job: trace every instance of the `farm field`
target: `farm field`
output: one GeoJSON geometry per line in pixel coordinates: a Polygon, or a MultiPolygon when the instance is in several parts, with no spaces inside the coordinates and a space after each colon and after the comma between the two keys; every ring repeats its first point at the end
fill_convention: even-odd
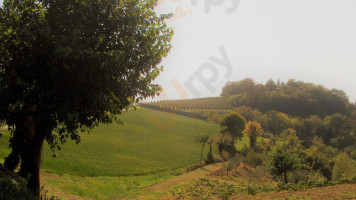
{"type": "MultiPolygon", "coordinates": [[[[43,171],[48,173],[63,174],[67,174],[81,176],[121,176],[142,175],[160,171],[184,167],[184,166],[198,162],[200,158],[200,148],[195,143],[195,137],[202,134],[209,135],[219,134],[219,126],[210,124],[203,121],[162,112],[143,108],[136,111],[129,111],[122,114],[121,118],[125,125],[103,125],[97,128],[89,134],[82,133],[82,141],[78,146],[72,141],[68,141],[62,146],[62,150],[58,151],[57,157],[52,157],[52,153],[47,144],[44,148],[42,167],[43,171]]],[[[8,145],[8,134],[1,139],[0,149],[2,159],[10,151],[5,149],[8,145]]]]}
{"type": "Polygon", "coordinates": [[[154,102],[147,103],[148,105],[152,105],[157,106],[161,108],[166,108],[174,110],[182,110],[186,111],[199,110],[229,110],[233,109],[233,106],[223,97],[208,97],[206,98],[200,98],[185,100],[166,100],[154,102]]]}
{"type": "MultiPolygon", "coordinates": [[[[42,163],[42,184],[52,188],[56,188],[57,192],[70,194],[81,197],[97,199],[109,199],[118,195],[122,197],[139,189],[171,177],[174,169],[181,168],[200,161],[200,146],[195,144],[195,137],[199,135],[219,135],[219,126],[210,124],[200,120],[144,108],[138,110],[125,112],[120,116],[125,125],[101,125],[89,134],[83,133],[81,142],[78,146],[72,141],[67,141],[57,153],[57,157],[52,157],[52,152],[47,144],[44,147],[42,163]]],[[[0,162],[3,163],[4,159],[10,152],[8,141],[10,135],[6,131],[0,141],[0,162]]]]}

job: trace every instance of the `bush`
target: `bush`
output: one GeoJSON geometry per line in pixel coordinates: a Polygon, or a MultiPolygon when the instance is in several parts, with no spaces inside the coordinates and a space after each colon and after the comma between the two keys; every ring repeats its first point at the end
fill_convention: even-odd
{"type": "MultiPolygon", "coordinates": [[[[31,191],[27,189],[26,185],[26,181],[15,173],[7,170],[0,164],[0,199],[3,200],[38,200],[31,191]]],[[[49,195],[47,191],[42,188],[41,189],[42,191],[40,200],[59,200],[60,198],[50,195],[49,195]]]]}
{"type": "Polygon", "coordinates": [[[0,199],[3,200],[34,200],[38,199],[33,195],[33,193],[27,189],[25,180],[24,180],[16,174],[7,170],[0,164],[0,199]]]}
{"type": "Polygon", "coordinates": [[[290,182],[293,183],[297,183],[301,181],[305,181],[309,180],[308,177],[310,174],[311,173],[307,170],[300,170],[290,173],[288,177],[290,182]]]}
{"type": "Polygon", "coordinates": [[[260,185],[256,184],[250,185],[241,185],[229,184],[225,182],[222,183],[216,180],[212,180],[205,178],[201,178],[193,184],[185,186],[181,186],[171,191],[173,197],[170,199],[229,199],[232,197],[245,194],[251,195],[255,195],[259,193],[275,192],[286,191],[294,191],[314,188],[319,187],[323,187],[341,184],[352,184],[356,183],[356,177],[350,179],[343,179],[339,181],[335,182],[325,180],[323,181],[301,181],[296,184],[289,183],[287,184],[283,183],[279,183],[277,187],[273,186],[260,185]]]}
{"type": "Polygon", "coordinates": [[[347,178],[356,176],[356,161],[352,160],[346,153],[342,153],[338,155],[335,160],[335,164],[333,168],[332,179],[333,181],[337,181],[344,178],[347,178]]]}
{"type": "Polygon", "coordinates": [[[253,167],[256,167],[262,165],[266,158],[266,155],[262,153],[258,153],[252,150],[247,153],[246,160],[247,164],[253,167]]]}

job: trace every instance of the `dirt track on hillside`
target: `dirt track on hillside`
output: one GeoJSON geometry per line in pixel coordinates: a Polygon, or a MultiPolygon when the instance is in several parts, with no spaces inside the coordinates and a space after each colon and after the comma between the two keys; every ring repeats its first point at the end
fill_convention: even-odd
{"type": "Polygon", "coordinates": [[[174,188],[176,186],[183,183],[193,182],[194,181],[199,180],[199,178],[206,177],[211,173],[217,169],[221,167],[222,163],[215,163],[217,164],[208,165],[193,171],[184,174],[162,182],[157,183],[142,190],[143,194],[145,191],[150,192],[154,192],[167,191],[174,188]]]}

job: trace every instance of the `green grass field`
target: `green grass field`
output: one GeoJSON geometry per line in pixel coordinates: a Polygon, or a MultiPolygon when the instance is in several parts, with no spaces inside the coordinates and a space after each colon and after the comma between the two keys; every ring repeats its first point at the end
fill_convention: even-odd
{"type": "MultiPolygon", "coordinates": [[[[55,194],[60,196],[72,195],[90,199],[114,199],[126,197],[133,197],[140,195],[139,191],[143,188],[172,177],[172,169],[181,168],[191,164],[199,162],[201,146],[195,144],[195,137],[199,135],[219,135],[219,126],[210,124],[200,120],[149,109],[142,108],[136,111],[125,112],[120,116],[125,125],[101,125],[89,134],[83,132],[81,144],[76,145],[73,141],[69,141],[62,146],[62,150],[58,152],[57,157],[52,157],[52,152],[46,143],[44,147],[41,168],[44,173],[42,179],[42,184],[55,190],[55,194]]],[[[0,140],[0,163],[3,163],[4,159],[11,151],[8,147],[10,134],[6,132],[0,140]]],[[[242,141],[237,141],[237,148],[241,147],[249,141],[244,137],[242,141]]],[[[206,147],[204,155],[206,155],[208,148],[206,147]]]]}
{"type": "MultiPolygon", "coordinates": [[[[200,157],[200,147],[195,144],[195,136],[204,134],[213,135],[219,133],[219,127],[200,120],[142,108],[136,111],[131,111],[125,112],[120,116],[125,125],[101,125],[89,134],[83,133],[81,143],[77,146],[72,140],[63,145],[56,158],[52,157],[52,153],[47,144],[45,146],[42,160],[42,169],[46,172],[57,174],[67,174],[81,176],[117,176],[140,175],[182,167],[199,161],[200,157]]],[[[0,141],[0,155],[2,158],[10,152],[7,148],[9,136],[5,134],[0,141]]]]}

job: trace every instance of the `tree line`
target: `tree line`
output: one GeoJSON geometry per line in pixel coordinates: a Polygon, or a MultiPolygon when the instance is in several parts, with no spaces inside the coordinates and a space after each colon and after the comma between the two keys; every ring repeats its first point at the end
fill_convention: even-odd
{"type": "Polygon", "coordinates": [[[234,82],[229,82],[223,87],[221,95],[226,98],[234,107],[243,106],[248,106],[264,112],[270,110],[274,110],[294,116],[303,117],[308,117],[313,115],[317,115],[323,117],[337,113],[348,115],[354,106],[350,103],[348,98],[344,91],[336,89],[329,90],[323,86],[310,83],[306,83],[301,81],[290,80],[286,83],[278,81],[276,82],[271,79],[264,84],[258,84],[249,78],[243,80],[234,82]]]}
{"type": "MultiPolygon", "coordinates": [[[[326,117],[322,119],[317,116],[302,119],[296,118],[290,119],[287,114],[275,112],[280,117],[281,131],[272,133],[263,129],[263,125],[259,123],[258,118],[251,117],[251,112],[258,111],[245,106],[234,110],[221,116],[218,121],[221,127],[220,131],[220,135],[214,137],[210,136],[200,136],[198,141],[202,144],[202,153],[205,143],[209,145],[210,149],[205,163],[210,163],[221,158],[229,163],[224,167],[227,172],[237,165],[244,163],[254,167],[258,166],[271,174],[273,179],[277,180],[281,180],[285,183],[313,180],[339,180],[343,178],[351,178],[356,175],[356,142],[355,132],[349,124],[348,118],[338,113],[326,117]],[[241,140],[244,134],[248,137],[249,144],[242,147],[237,148],[236,141],[241,140]],[[213,156],[211,154],[211,147],[214,143],[219,153],[213,156]],[[247,118],[237,111],[244,110],[244,115],[250,118],[247,118]],[[289,122],[284,120],[292,120],[289,122]]],[[[270,118],[269,114],[265,114],[265,117],[270,118]]]]}

